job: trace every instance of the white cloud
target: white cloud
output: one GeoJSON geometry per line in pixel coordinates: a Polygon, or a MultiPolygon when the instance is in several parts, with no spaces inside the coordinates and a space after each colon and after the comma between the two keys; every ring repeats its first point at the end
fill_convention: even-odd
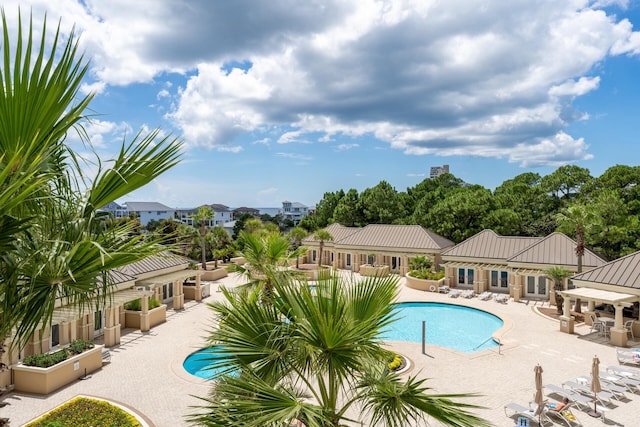
{"type": "Polygon", "coordinates": [[[352,149],[359,147],[359,144],[355,143],[352,143],[348,144],[344,143],[336,146],[335,149],[337,151],[344,151],[352,149]]]}
{"type": "Polygon", "coordinates": [[[286,158],[297,160],[309,161],[312,160],[312,157],[303,154],[295,153],[277,152],[279,153],[275,153],[276,156],[286,158]]]}

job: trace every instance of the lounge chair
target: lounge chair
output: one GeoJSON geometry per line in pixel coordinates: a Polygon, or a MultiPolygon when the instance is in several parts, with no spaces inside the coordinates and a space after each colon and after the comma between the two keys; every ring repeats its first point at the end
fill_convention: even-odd
{"type": "Polygon", "coordinates": [[[497,302],[506,304],[507,303],[509,299],[509,295],[507,294],[497,294],[494,299],[497,302]]]}
{"type": "Polygon", "coordinates": [[[640,381],[640,370],[631,367],[623,366],[618,366],[612,365],[607,367],[607,372],[613,373],[619,376],[630,378],[635,380],[640,381]]]}
{"type": "Polygon", "coordinates": [[[571,409],[572,405],[571,401],[559,411],[555,411],[551,409],[543,411],[542,416],[552,422],[556,419],[561,421],[569,427],[576,426],[582,426],[582,423],[578,419],[571,409]]]}
{"type": "MultiPolygon", "coordinates": [[[[612,394],[613,398],[619,400],[626,399],[625,393],[628,389],[624,386],[618,385],[611,382],[600,376],[600,381],[601,389],[608,392],[612,394]]],[[[591,378],[587,376],[582,376],[577,378],[577,382],[586,386],[590,388],[591,382],[591,378]]]]}
{"type": "Polygon", "coordinates": [[[448,296],[452,298],[456,298],[460,296],[462,293],[462,291],[457,289],[451,289],[448,294],[448,296]]]}
{"type": "Polygon", "coordinates": [[[601,370],[600,373],[600,378],[606,381],[625,387],[628,391],[633,393],[640,392],[640,380],[629,377],[622,375],[601,370]]]}
{"type": "Polygon", "coordinates": [[[438,287],[438,292],[441,293],[449,293],[450,291],[450,290],[449,286],[443,285],[438,287]]]}
{"type": "Polygon", "coordinates": [[[626,364],[640,366],[640,348],[616,348],[617,357],[619,364],[626,364]]]}
{"type": "Polygon", "coordinates": [[[479,299],[484,300],[489,300],[493,296],[492,292],[486,291],[485,291],[478,295],[478,297],[479,299]]]}
{"type": "Polygon", "coordinates": [[[566,389],[554,384],[547,384],[543,387],[551,392],[547,394],[554,394],[558,395],[562,397],[566,397],[576,404],[588,410],[593,408],[593,398],[584,395],[569,389],[566,389]]]}
{"type": "MultiPolygon", "coordinates": [[[[562,388],[569,389],[589,397],[593,398],[594,394],[588,386],[572,381],[567,381],[562,383],[562,388]]],[[[603,390],[595,395],[597,400],[600,404],[604,406],[611,403],[611,399],[613,398],[613,394],[605,390],[603,390]]]]}
{"type": "Polygon", "coordinates": [[[545,421],[549,421],[552,426],[553,422],[547,418],[542,416],[541,413],[545,410],[544,404],[538,406],[536,410],[532,410],[517,403],[512,402],[504,406],[505,415],[510,418],[516,417],[523,417],[530,420],[538,425],[540,418],[540,425],[543,425],[545,421]],[[508,410],[513,412],[509,414],[508,410]]]}
{"type": "Polygon", "coordinates": [[[475,295],[474,291],[470,289],[466,289],[468,290],[463,290],[461,296],[464,298],[473,298],[475,295]]]}

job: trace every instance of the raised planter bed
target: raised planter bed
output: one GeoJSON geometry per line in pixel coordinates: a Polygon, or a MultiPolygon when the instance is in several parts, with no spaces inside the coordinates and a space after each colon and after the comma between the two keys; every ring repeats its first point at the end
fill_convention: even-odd
{"type": "Polygon", "coordinates": [[[364,264],[360,266],[359,273],[362,276],[367,276],[384,277],[390,275],[390,270],[389,266],[385,265],[380,266],[376,266],[368,264],[364,264]]]}
{"type": "Polygon", "coordinates": [[[227,270],[224,268],[216,268],[218,269],[208,270],[204,271],[200,276],[201,280],[210,281],[215,281],[227,276],[228,274],[227,270]]]}
{"type": "MultiPolygon", "coordinates": [[[[150,327],[151,328],[166,321],[166,306],[165,304],[148,311],[149,315],[150,327]]],[[[125,310],[125,327],[130,328],[141,329],[141,311],[125,310]]]]}
{"type": "Polygon", "coordinates": [[[331,268],[327,266],[321,266],[319,268],[317,264],[300,264],[296,270],[295,266],[290,268],[294,271],[305,276],[307,280],[314,280],[312,281],[318,280],[318,274],[330,274],[331,268]]]}
{"type": "Polygon", "coordinates": [[[15,390],[22,392],[40,394],[48,394],[76,380],[101,368],[102,366],[102,345],[96,345],[91,349],[87,350],[80,354],[72,356],[65,360],[47,368],[36,367],[19,364],[12,367],[14,379],[15,390]]]}
{"type": "Polygon", "coordinates": [[[439,287],[446,285],[446,278],[442,278],[438,280],[418,279],[411,276],[408,273],[405,277],[405,286],[414,289],[425,291],[438,292],[439,287]]]}

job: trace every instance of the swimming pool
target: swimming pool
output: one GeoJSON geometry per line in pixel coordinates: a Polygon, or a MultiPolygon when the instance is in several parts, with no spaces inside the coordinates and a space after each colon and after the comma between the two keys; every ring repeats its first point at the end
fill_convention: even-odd
{"type": "MultiPolygon", "coordinates": [[[[383,339],[387,341],[405,341],[422,343],[422,320],[426,321],[426,343],[445,347],[467,353],[471,353],[499,346],[497,342],[492,339],[492,334],[503,325],[503,321],[496,316],[484,311],[468,307],[451,304],[426,302],[395,303],[396,321],[392,324],[388,331],[383,334],[383,339]]],[[[207,368],[220,356],[212,353],[210,348],[204,348],[190,354],[183,362],[184,369],[192,375],[209,380],[220,374],[220,370],[207,368]]]]}
{"type": "Polygon", "coordinates": [[[503,322],[499,317],[484,311],[468,307],[451,304],[428,302],[410,302],[397,304],[395,310],[397,320],[391,325],[389,331],[384,333],[383,339],[389,341],[405,341],[422,343],[422,321],[426,321],[426,343],[440,346],[467,353],[472,353],[486,349],[496,347],[500,344],[491,338],[493,333],[503,326],[503,322]]]}
{"type": "Polygon", "coordinates": [[[192,353],[184,360],[183,367],[186,371],[193,375],[206,380],[214,378],[221,373],[221,369],[209,369],[210,366],[215,360],[220,358],[220,355],[212,353],[210,348],[203,348],[192,353]]]}

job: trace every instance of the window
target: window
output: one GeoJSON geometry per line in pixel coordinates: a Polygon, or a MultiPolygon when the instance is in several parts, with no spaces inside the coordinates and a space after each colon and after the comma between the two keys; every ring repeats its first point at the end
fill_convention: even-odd
{"type": "Polygon", "coordinates": [[[351,266],[351,254],[349,253],[347,254],[346,255],[346,266],[349,267],[351,266]]]}
{"type": "Polygon", "coordinates": [[[312,262],[314,262],[318,259],[317,258],[316,250],[312,250],[311,256],[312,262]]]}
{"type": "Polygon", "coordinates": [[[59,324],[55,324],[51,326],[51,348],[55,347],[59,345],[59,324]]]}

